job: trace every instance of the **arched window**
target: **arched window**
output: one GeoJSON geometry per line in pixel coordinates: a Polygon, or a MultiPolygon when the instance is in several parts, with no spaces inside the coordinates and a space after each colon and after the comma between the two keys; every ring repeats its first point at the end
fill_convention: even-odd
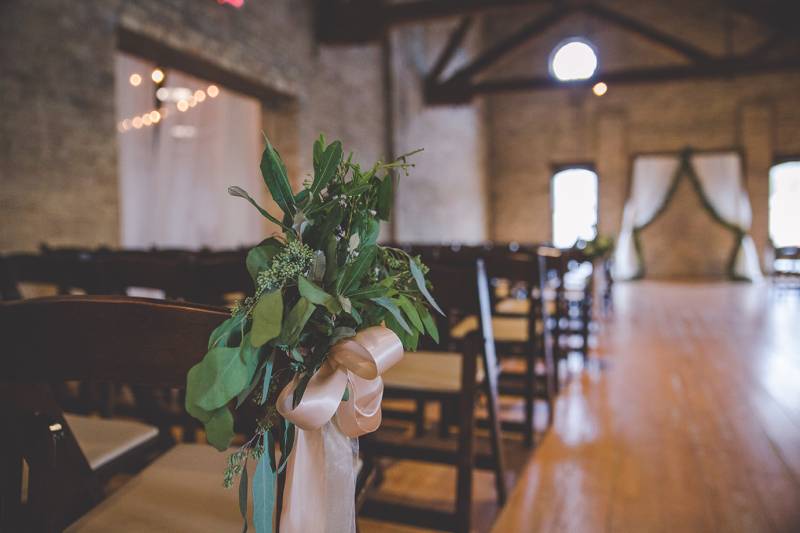
{"type": "Polygon", "coordinates": [[[597,69],[598,61],[594,47],[587,41],[579,37],[573,37],[558,44],[550,55],[549,64],[550,73],[557,79],[561,81],[575,81],[588,79],[592,77],[597,69]]]}
{"type": "Polygon", "coordinates": [[[577,240],[589,241],[595,237],[598,218],[598,177],[595,172],[584,167],[573,167],[560,170],[553,175],[551,187],[553,244],[557,247],[563,248],[573,246],[577,240]]]}

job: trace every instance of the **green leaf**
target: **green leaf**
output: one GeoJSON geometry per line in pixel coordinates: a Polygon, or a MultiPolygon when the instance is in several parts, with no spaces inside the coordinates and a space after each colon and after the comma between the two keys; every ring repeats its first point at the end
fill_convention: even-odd
{"type": "Polygon", "coordinates": [[[368,245],[361,249],[358,256],[353,262],[346,266],[337,284],[338,288],[337,292],[348,297],[350,291],[358,288],[363,278],[365,277],[373,263],[378,252],[378,247],[375,245],[368,245]]]}
{"type": "Polygon", "coordinates": [[[266,145],[262,157],[260,166],[263,178],[271,194],[273,199],[287,216],[291,219],[295,216],[296,208],[294,198],[288,178],[285,166],[282,161],[279,154],[269,141],[265,136],[266,145]]]}
{"type": "Polygon", "coordinates": [[[393,180],[391,175],[386,175],[379,186],[378,191],[377,205],[376,209],[378,217],[382,220],[388,221],[390,219],[393,196],[393,180]]]}
{"type": "Polygon", "coordinates": [[[319,165],[321,159],[326,147],[325,139],[323,134],[320,134],[319,138],[314,141],[313,148],[313,163],[315,170],[319,165]]]}
{"type": "Polygon", "coordinates": [[[275,487],[276,475],[273,469],[270,467],[268,454],[266,452],[260,460],[256,468],[253,480],[253,503],[254,507],[253,522],[257,533],[271,533],[273,524],[273,513],[275,505],[275,487]]]}
{"type": "Polygon", "coordinates": [[[330,344],[333,345],[337,342],[343,339],[354,337],[356,335],[356,331],[352,328],[348,327],[338,327],[333,330],[332,338],[331,336],[330,344]]]}
{"type": "Polygon", "coordinates": [[[373,302],[389,311],[396,321],[409,335],[413,332],[406,321],[403,317],[401,312],[396,303],[391,299],[387,297],[371,298],[373,302]]]}
{"type": "Polygon", "coordinates": [[[243,189],[237,186],[230,186],[227,191],[229,195],[243,198],[250,202],[260,213],[263,216],[272,222],[288,230],[289,228],[263,208],[243,189]]]}
{"type": "Polygon", "coordinates": [[[216,347],[209,351],[199,364],[200,370],[194,375],[196,380],[193,386],[205,391],[197,396],[196,405],[207,411],[211,411],[225,405],[247,387],[256,369],[258,361],[257,350],[248,342],[249,338],[245,336],[241,347],[234,348],[222,347],[216,347]]]}
{"type": "Polygon", "coordinates": [[[291,345],[296,344],[305,325],[315,310],[315,306],[305,297],[301,297],[288,314],[283,326],[280,336],[280,344],[291,345]]]}
{"type": "Polygon", "coordinates": [[[273,365],[274,361],[274,351],[267,360],[265,367],[265,373],[263,381],[260,400],[258,405],[263,405],[268,399],[270,383],[272,378],[273,365]]]}
{"type": "Polygon", "coordinates": [[[324,253],[317,249],[314,253],[314,257],[312,263],[310,271],[310,276],[311,280],[317,283],[323,282],[326,269],[326,258],[324,253]]]}
{"type": "Polygon", "coordinates": [[[318,148],[315,142],[314,172],[315,176],[311,188],[311,192],[312,198],[316,198],[320,191],[325,188],[336,174],[336,172],[341,162],[343,153],[342,146],[340,141],[335,141],[326,148],[324,152],[317,157],[318,148]]]}
{"type": "Polygon", "coordinates": [[[228,340],[233,333],[240,329],[243,321],[245,317],[244,314],[239,314],[228,319],[223,322],[216,328],[212,332],[209,338],[208,347],[209,351],[213,347],[219,345],[226,346],[228,340]]]}
{"type": "Polygon", "coordinates": [[[413,258],[409,258],[410,271],[415,281],[420,292],[432,306],[435,309],[444,316],[445,314],[437,304],[428,290],[426,286],[426,281],[424,275],[413,258]]]}
{"type": "Polygon", "coordinates": [[[240,475],[240,480],[238,492],[239,492],[239,505],[240,513],[243,519],[243,528],[242,533],[246,533],[248,529],[247,513],[248,493],[248,482],[247,461],[245,460],[244,466],[240,475]]]}
{"type": "Polygon", "coordinates": [[[369,218],[364,221],[359,229],[359,234],[362,245],[370,245],[376,243],[379,235],[380,225],[379,221],[373,218],[369,218]]]}
{"type": "Polygon", "coordinates": [[[283,316],[283,300],[281,290],[279,289],[262,295],[255,307],[253,313],[253,324],[250,336],[250,340],[254,346],[259,347],[280,335],[283,316]]]}
{"type": "MultiPolygon", "coordinates": [[[[258,366],[252,377],[248,386],[242,391],[237,396],[236,408],[239,408],[255,389],[264,373],[264,371],[268,364],[271,364],[271,353],[269,353],[258,366]]],[[[268,347],[263,346],[258,350],[260,359],[261,357],[261,352],[265,350],[268,347]]]]}
{"type": "Polygon", "coordinates": [[[284,246],[281,242],[274,238],[268,238],[252,249],[248,252],[246,260],[246,266],[249,273],[255,283],[259,272],[268,268],[270,263],[273,258],[284,246]]]}
{"type": "Polygon", "coordinates": [[[208,442],[218,450],[223,451],[227,449],[234,435],[233,426],[233,417],[229,409],[225,406],[217,409],[211,413],[211,417],[205,424],[205,429],[208,442]]]}
{"type": "Polygon", "coordinates": [[[424,305],[418,303],[416,306],[421,319],[429,336],[437,343],[439,342],[439,335],[438,328],[432,316],[428,310],[424,305]]]}
{"type": "Polygon", "coordinates": [[[300,402],[310,380],[313,374],[311,372],[307,372],[299,379],[298,383],[293,392],[293,399],[292,408],[295,409],[300,402]]]}
{"type": "Polygon", "coordinates": [[[399,322],[395,319],[393,315],[387,315],[385,319],[386,326],[399,336],[405,350],[415,351],[418,343],[419,334],[417,331],[411,332],[405,330],[399,322]]]}
{"type": "Polygon", "coordinates": [[[337,314],[341,312],[342,308],[338,300],[318,286],[301,275],[298,279],[298,288],[301,295],[314,304],[325,306],[328,311],[332,314],[337,314]]]}
{"type": "Polygon", "coordinates": [[[389,293],[390,289],[385,286],[376,284],[358,289],[350,293],[349,297],[351,300],[360,299],[368,299],[385,296],[389,293]]]}
{"type": "Polygon", "coordinates": [[[401,295],[396,299],[399,306],[414,327],[420,332],[424,332],[424,326],[419,315],[412,302],[404,295],[401,295]]]}
{"type": "Polygon", "coordinates": [[[328,239],[325,254],[326,252],[326,267],[324,281],[326,286],[330,286],[336,278],[338,268],[337,261],[338,241],[331,235],[328,239]]]}

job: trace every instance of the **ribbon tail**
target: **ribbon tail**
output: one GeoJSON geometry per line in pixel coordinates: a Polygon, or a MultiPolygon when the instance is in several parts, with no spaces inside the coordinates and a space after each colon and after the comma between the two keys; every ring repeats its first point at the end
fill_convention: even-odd
{"type": "Polygon", "coordinates": [[[355,533],[356,529],[354,502],[355,494],[357,447],[333,422],[329,422],[321,428],[313,430],[297,430],[295,445],[288,462],[281,517],[280,533],[355,533]]]}

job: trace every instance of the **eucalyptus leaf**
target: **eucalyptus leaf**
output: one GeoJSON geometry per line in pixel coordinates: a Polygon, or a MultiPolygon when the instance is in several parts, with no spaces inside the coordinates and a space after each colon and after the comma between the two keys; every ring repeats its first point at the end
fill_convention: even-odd
{"type": "Polygon", "coordinates": [[[276,474],[273,468],[270,467],[268,454],[266,452],[259,461],[254,474],[253,483],[253,504],[254,508],[253,521],[256,533],[271,533],[273,524],[273,513],[275,505],[275,490],[276,474]]]}
{"type": "Polygon", "coordinates": [[[238,489],[240,513],[243,519],[243,528],[242,532],[246,533],[248,529],[247,511],[248,509],[248,483],[247,460],[245,460],[244,466],[241,472],[240,477],[239,487],[238,489]]]}
{"type": "Polygon", "coordinates": [[[222,322],[218,327],[214,329],[209,338],[208,350],[217,345],[226,346],[228,340],[233,333],[240,329],[245,318],[243,314],[238,314],[222,322]]]}
{"type": "Polygon", "coordinates": [[[412,302],[404,295],[399,295],[396,300],[400,308],[411,323],[419,332],[424,332],[424,326],[418,313],[412,302]]]}
{"type": "Polygon", "coordinates": [[[412,351],[416,350],[419,338],[419,334],[416,330],[412,332],[407,330],[395,319],[394,315],[388,315],[385,319],[386,326],[394,332],[400,339],[403,345],[404,349],[412,351]]]}
{"type": "Polygon", "coordinates": [[[424,305],[417,303],[416,307],[424,326],[425,326],[425,330],[432,339],[437,343],[439,342],[439,335],[438,328],[435,321],[432,316],[428,310],[424,305]]]}
{"type": "Polygon", "coordinates": [[[206,435],[208,442],[218,450],[223,451],[227,449],[234,436],[233,425],[233,417],[226,405],[217,409],[211,413],[211,417],[205,424],[206,435]]]}
{"type": "Polygon", "coordinates": [[[409,266],[411,274],[415,281],[420,292],[432,306],[435,309],[442,315],[446,315],[437,304],[428,290],[426,286],[426,281],[424,275],[413,258],[409,258],[409,266]]]}
{"type": "Polygon", "coordinates": [[[246,335],[240,348],[216,347],[209,351],[199,364],[200,370],[196,377],[195,387],[199,387],[203,392],[197,396],[196,405],[203,409],[210,411],[225,405],[247,387],[250,382],[258,364],[257,349],[250,344],[246,335]]]}
{"type": "Polygon", "coordinates": [[[325,306],[328,311],[332,314],[338,314],[343,309],[336,297],[331,295],[315,284],[301,275],[298,279],[298,288],[301,295],[314,304],[325,306]]]}
{"type": "Polygon", "coordinates": [[[268,238],[252,249],[248,252],[246,260],[246,266],[249,273],[255,283],[259,272],[268,268],[270,263],[274,256],[278,254],[284,246],[281,242],[274,238],[268,238]]]}
{"type": "Polygon", "coordinates": [[[280,335],[283,316],[283,300],[281,290],[279,289],[268,293],[263,294],[257,303],[253,311],[253,324],[250,336],[250,340],[254,346],[259,347],[280,335]]]}
{"type": "Polygon", "coordinates": [[[404,318],[397,304],[391,299],[387,297],[381,297],[377,298],[373,298],[370,300],[389,311],[396,321],[409,335],[413,332],[404,318]]]}
{"type": "Polygon", "coordinates": [[[305,297],[301,297],[288,314],[285,321],[279,338],[280,344],[291,345],[296,344],[305,325],[315,310],[315,306],[305,297]]]}
{"type": "Polygon", "coordinates": [[[375,245],[368,245],[361,249],[357,258],[351,263],[345,267],[337,283],[338,293],[349,297],[349,291],[357,289],[359,284],[371,267],[378,253],[378,247],[375,245]]]}

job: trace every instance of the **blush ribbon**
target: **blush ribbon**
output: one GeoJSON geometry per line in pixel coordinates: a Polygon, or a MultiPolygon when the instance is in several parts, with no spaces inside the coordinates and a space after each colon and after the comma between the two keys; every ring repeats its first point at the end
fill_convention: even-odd
{"type": "Polygon", "coordinates": [[[288,462],[281,517],[280,533],[321,532],[355,532],[354,498],[358,437],[374,431],[380,426],[383,385],[381,375],[403,358],[403,344],[394,332],[382,325],[365,329],[351,338],[340,341],[330,348],[327,359],[309,381],[301,400],[296,407],[292,408],[294,392],[299,382],[297,377],[282,390],[277,399],[277,411],[298,428],[294,447],[288,462]],[[347,389],[348,395],[346,402],[342,399],[347,389]]]}

